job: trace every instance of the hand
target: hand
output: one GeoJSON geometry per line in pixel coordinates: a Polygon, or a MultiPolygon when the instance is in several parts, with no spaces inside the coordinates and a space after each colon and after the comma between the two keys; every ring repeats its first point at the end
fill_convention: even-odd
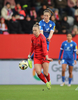
{"type": "Polygon", "coordinates": [[[77,56],[78,54],[78,49],[76,52],[77,56]]]}
{"type": "Polygon", "coordinates": [[[53,61],[53,59],[49,58],[47,54],[46,56],[46,60],[51,61],[53,61]]]}
{"type": "Polygon", "coordinates": [[[74,60],[74,64],[78,63],[76,61],[76,60],[74,60]]]}
{"type": "Polygon", "coordinates": [[[47,38],[48,41],[51,41],[49,40],[51,39],[47,38]]]}
{"type": "Polygon", "coordinates": [[[47,59],[47,60],[52,62],[53,60],[54,59],[48,58],[47,59]]]}
{"type": "Polygon", "coordinates": [[[30,53],[28,56],[28,59],[32,58],[31,57],[30,53]]]}
{"type": "Polygon", "coordinates": [[[60,60],[58,60],[59,65],[60,64],[60,60]]]}

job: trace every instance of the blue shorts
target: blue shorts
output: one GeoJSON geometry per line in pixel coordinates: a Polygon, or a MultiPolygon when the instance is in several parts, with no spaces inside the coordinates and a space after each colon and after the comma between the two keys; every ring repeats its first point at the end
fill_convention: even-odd
{"type": "Polygon", "coordinates": [[[70,60],[62,59],[62,64],[68,64],[70,66],[74,66],[74,60],[70,60]]]}
{"type": "Polygon", "coordinates": [[[51,42],[47,41],[46,40],[47,44],[47,49],[49,52],[49,43],[51,42]]]}

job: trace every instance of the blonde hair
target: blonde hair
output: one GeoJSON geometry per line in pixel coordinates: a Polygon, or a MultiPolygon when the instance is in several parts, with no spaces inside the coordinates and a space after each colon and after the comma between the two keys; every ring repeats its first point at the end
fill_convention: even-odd
{"type": "Polygon", "coordinates": [[[39,27],[39,23],[37,22],[32,26],[34,27],[38,27],[39,30],[40,28],[39,27]]]}

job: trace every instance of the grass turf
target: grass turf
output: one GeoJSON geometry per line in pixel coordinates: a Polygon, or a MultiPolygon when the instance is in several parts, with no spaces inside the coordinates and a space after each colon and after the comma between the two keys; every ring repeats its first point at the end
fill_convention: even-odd
{"type": "Polygon", "coordinates": [[[0,85],[0,100],[78,100],[78,89],[77,91],[75,90],[78,86],[78,85],[73,85],[70,87],[66,86],[66,85],[62,87],[61,87],[58,85],[53,85],[51,86],[51,90],[48,90],[46,87],[46,85],[0,85]]]}

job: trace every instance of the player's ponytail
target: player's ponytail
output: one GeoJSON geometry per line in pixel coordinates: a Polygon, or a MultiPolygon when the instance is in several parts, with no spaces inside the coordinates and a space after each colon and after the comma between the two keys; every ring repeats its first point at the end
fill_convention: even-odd
{"type": "Polygon", "coordinates": [[[53,11],[50,9],[48,8],[46,9],[50,11],[52,15],[54,15],[53,11]]]}
{"type": "Polygon", "coordinates": [[[36,24],[37,25],[39,26],[39,23],[37,21],[36,24]]]}
{"type": "Polygon", "coordinates": [[[34,27],[38,27],[39,29],[39,23],[37,22],[32,26],[34,27]]]}
{"type": "Polygon", "coordinates": [[[54,15],[54,14],[48,7],[45,11],[44,9],[44,13],[47,12],[51,15],[51,14],[54,15]]]}

